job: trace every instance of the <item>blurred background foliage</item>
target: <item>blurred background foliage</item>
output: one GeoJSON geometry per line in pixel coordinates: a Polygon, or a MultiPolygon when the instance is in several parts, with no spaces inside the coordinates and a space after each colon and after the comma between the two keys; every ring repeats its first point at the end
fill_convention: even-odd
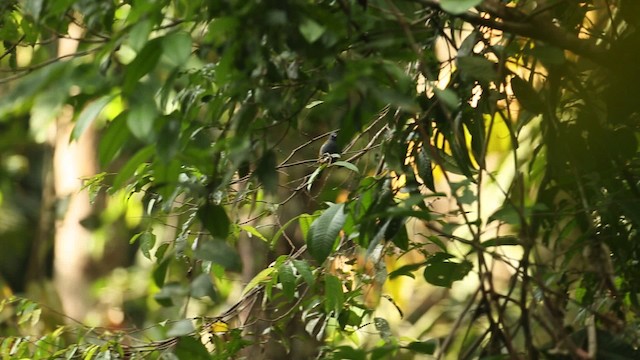
{"type": "Polygon", "coordinates": [[[217,0],[4,0],[0,5],[0,341],[2,358],[101,358],[226,359],[230,358],[357,359],[479,358],[484,359],[635,359],[639,357],[640,238],[638,127],[640,8],[634,0],[401,0],[217,0]],[[335,132],[340,154],[317,154],[322,144],[335,132]]]}

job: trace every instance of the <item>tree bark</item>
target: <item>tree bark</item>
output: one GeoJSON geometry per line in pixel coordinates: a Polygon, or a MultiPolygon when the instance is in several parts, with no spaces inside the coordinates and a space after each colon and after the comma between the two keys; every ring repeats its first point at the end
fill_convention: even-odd
{"type": "MultiPolygon", "coordinates": [[[[59,210],[62,209],[62,215],[56,222],[54,241],[54,283],[62,304],[64,313],[71,318],[79,321],[83,320],[91,306],[89,268],[91,261],[91,233],[81,225],[80,221],[91,214],[91,209],[88,192],[80,190],[82,186],[82,178],[96,174],[97,170],[95,143],[95,129],[89,128],[82,135],[78,141],[68,142],[74,125],[72,121],[74,109],[69,106],[64,108],[57,120],[57,128],[53,161],[54,185],[59,210]]],[[[59,39],[58,57],[74,53],[77,49],[77,41],[69,39],[59,39]]],[[[72,24],[69,29],[70,38],[80,38],[82,29],[72,24]]]]}

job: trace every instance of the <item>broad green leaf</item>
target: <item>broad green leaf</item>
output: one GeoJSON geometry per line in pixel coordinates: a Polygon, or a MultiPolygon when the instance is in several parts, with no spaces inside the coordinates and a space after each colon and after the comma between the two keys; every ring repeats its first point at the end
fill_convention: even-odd
{"type": "Polygon", "coordinates": [[[153,127],[158,114],[158,110],[152,97],[148,97],[143,94],[139,94],[142,96],[133,97],[131,102],[129,111],[127,115],[127,125],[132,134],[141,141],[149,142],[153,137],[153,127]]]}
{"type": "Polygon", "coordinates": [[[190,334],[194,332],[195,328],[192,321],[188,319],[183,319],[172,323],[170,328],[167,332],[167,336],[173,337],[174,336],[182,336],[190,334]]]}
{"type": "Polygon", "coordinates": [[[168,258],[163,259],[155,268],[153,271],[152,276],[155,285],[161,288],[164,286],[165,281],[168,268],[169,265],[171,261],[171,257],[166,257],[168,258]]]}
{"type": "Polygon", "coordinates": [[[170,64],[175,67],[179,67],[185,64],[191,54],[192,46],[192,39],[186,32],[178,31],[169,34],[162,38],[163,56],[167,58],[170,64]]]}
{"type": "Polygon", "coordinates": [[[489,247],[510,246],[515,246],[520,245],[522,244],[520,240],[515,236],[501,236],[503,237],[498,237],[483,241],[481,244],[482,247],[489,247]]]}
{"type": "Polygon", "coordinates": [[[245,287],[242,292],[242,296],[246,295],[250,291],[259,285],[272,279],[272,274],[276,269],[272,267],[264,269],[260,272],[251,280],[249,282],[245,287]]]}
{"type": "Polygon", "coordinates": [[[164,243],[160,244],[156,250],[155,255],[156,259],[156,263],[157,263],[161,262],[164,258],[164,256],[170,245],[169,241],[164,243]]]}
{"type": "Polygon", "coordinates": [[[177,343],[174,350],[175,355],[180,359],[199,360],[210,360],[211,356],[206,348],[200,340],[190,336],[183,336],[178,338],[177,343]]]}
{"type": "Polygon", "coordinates": [[[455,262],[451,260],[456,260],[454,256],[446,253],[436,253],[425,262],[424,277],[426,281],[433,285],[451,288],[453,282],[463,279],[472,269],[472,265],[469,261],[465,260],[461,262],[455,262]]]}
{"type": "Polygon", "coordinates": [[[404,347],[407,349],[418,353],[430,355],[434,354],[435,350],[437,346],[437,341],[431,340],[427,340],[429,341],[415,341],[410,343],[406,346],[404,347]]]}
{"type": "Polygon", "coordinates": [[[98,156],[100,164],[104,167],[114,160],[130,139],[130,132],[127,123],[127,112],[122,112],[108,124],[106,130],[103,131],[102,136],[98,144],[98,156]]]}
{"type": "Polygon", "coordinates": [[[216,205],[208,203],[199,208],[197,212],[198,219],[214,238],[222,239],[223,240],[227,238],[230,230],[230,221],[224,208],[220,205],[216,205]]]}
{"type": "Polygon", "coordinates": [[[249,237],[253,237],[254,236],[258,238],[266,243],[269,243],[269,240],[261,233],[254,227],[250,225],[240,225],[239,228],[244,231],[248,232],[249,237]]]}
{"type": "Polygon", "coordinates": [[[162,44],[162,38],[150,40],[137,55],[132,62],[127,65],[125,69],[123,88],[123,92],[126,94],[132,94],[139,80],[154,69],[163,51],[162,44]]]}
{"type": "Polygon", "coordinates": [[[481,56],[464,56],[460,57],[457,57],[457,65],[467,78],[473,79],[485,82],[489,82],[497,80],[497,74],[495,68],[496,64],[481,56]]]}
{"type": "Polygon", "coordinates": [[[190,293],[191,297],[196,298],[202,298],[208,296],[211,300],[215,301],[217,297],[217,293],[216,292],[210,276],[208,273],[202,273],[197,276],[190,284],[190,293]]]}
{"type": "Polygon", "coordinates": [[[105,95],[92,102],[83,109],[79,115],[77,119],[76,124],[71,134],[70,140],[77,140],[87,127],[89,127],[102,110],[115,96],[113,95],[105,95]]]}
{"type": "Polygon", "coordinates": [[[255,171],[259,181],[263,184],[265,191],[269,194],[275,194],[277,190],[278,186],[278,173],[276,169],[277,165],[277,161],[275,152],[271,151],[267,151],[258,162],[257,167],[255,171]]]}
{"type": "Polygon", "coordinates": [[[499,221],[511,225],[519,225],[521,220],[520,215],[516,209],[512,205],[507,203],[502,207],[498,209],[489,217],[487,222],[490,223],[494,221],[499,221]]]}
{"type": "Polygon", "coordinates": [[[313,43],[319,39],[323,35],[326,30],[326,28],[315,21],[306,17],[301,23],[299,27],[300,32],[303,36],[309,43],[313,43]]]}
{"type": "Polygon", "coordinates": [[[330,166],[337,166],[346,168],[356,173],[359,173],[359,169],[354,164],[344,161],[338,161],[329,165],[330,166]]]}
{"type": "Polygon", "coordinates": [[[293,299],[295,291],[296,278],[294,274],[293,269],[291,264],[287,262],[283,263],[278,269],[278,281],[282,286],[283,292],[288,299],[293,299]]]}
{"type": "Polygon", "coordinates": [[[341,346],[336,349],[335,354],[335,359],[339,359],[360,360],[367,360],[367,353],[362,349],[355,349],[349,346],[341,346]]]}
{"type": "Polygon", "coordinates": [[[331,275],[325,275],[325,292],[324,296],[325,300],[325,311],[328,313],[334,312],[335,316],[339,315],[344,306],[344,295],[341,281],[335,276],[331,275]]]}
{"type": "Polygon", "coordinates": [[[407,276],[413,278],[415,278],[413,272],[419,269],[425,265],[424,263],[417,263],[413,264],[410,264],[404,265],[388,274],[389,279],[393,279],[400,276],[407,276]]]}
{"type": "Polygon", "coordinates": [[[139,239],[140,243],[140,249],[142,253],[147,259],[151,260],[151,256],[150,251],[154,246],[156,241],[156,235],[149,231],[144,231],[141,235],[139,239]]]}
{"type": "Polygon", "coordinates": [[[270,247],[273,248],[276,244],[277,242],[289,226],[294,223],[298,221],[301,217],[306,216],[310,216],[307,214],[302,214],[300,215],[295,217],[286,222],[282,227],[280,227],[273,237],[269,243],[270,247]]]}
{"type": "Polygon", "coordinates": [[[194,253],[194,258],[201,260],[210,261],[221,266],[228,271],[241,271],[242,265],[236,250],[229,245],[225,241],[217,240],[210,240],[208,241],[202,241],[194,253]]]}
{"type": "Polygon", "coordinates": [[[542,43],[536,42],[535,46],[529,52],[536,57],[542,62],[546,65],[563,65],[566,61],[564,50],[560,48],[542,43]]]}
{"type": "Polygon", "coordinates": [[[303,238],[306,238],[309,230],[311,227],[315,218],[317,218],[312,215],[306,214],[301,214],[298,218],[298,220],[300,228],[303,238]]]}
{"type": "Polygon", "coordinates": [[[315,280],[310,265],[304,260],[293,260],[292,262],[294,266],[300,275],[308,285],[312,286],[315,280]]]}
{"type": "Polygon", "coordinates": [[[435,192],[435,185],[434,181],[432,163],[430,159],[429,150],[423,147],[418,151],[416,159],[416,163],[418,174],[422,180],[423,184],[431,191],[435,192]]]}
{"type": "Polygon", "coordinates": [[[444,89],[444,90],[435,87],[434,92],[438,99],[444,103],[449,109],[453,110],[457,108],[460,104],[460,99],[454,91],[450,89],[444,89]]]}
{"type": "Polygon", "coordinates": [[[312,186],[315,181],[319,176],[322,172],[322,170],[327,166],[326,164],[322,164],[316,169],[314,171],[309,177],[306,188],[307,188],[307,191],[311,191],[312,186]]]}
{"type": "Polygon", "coordinates": [[[535,114],[539,114],[544,110],[544,106],[542,101],[539,95],[535,90],[530,83],[524,80],[517,76],[514,76],[510,82],[512,90],[518,102],[527,110],[535,114]]]}
{"type": "Polygon", "coordinates": [[[484,0],[440,0],[440,5],[443,11],[456,15],[458,15],[466,12],[472,8],[480,4],[484,0]]]}
{"type": "Polygon", "coordinates": [[[344,204],[331,204],[329,208],[327,209],[314,221],[309,230],[306,240],[310,254],[320,263],[324,262],[331,252],[336,242],[337,237],[343,226],[346,219],[346,215],[344,211],[344,204]]]}
{"type": "Polygon", "coordinates": [[[180,142],[180,128],[181,124],[179,119],[174,116],[169,116],[168,119],[160,131],[156,143],[157,147],[156,148],[158,157],[163,163],[168,163],[174,159],[179,150],[180,142]]]}

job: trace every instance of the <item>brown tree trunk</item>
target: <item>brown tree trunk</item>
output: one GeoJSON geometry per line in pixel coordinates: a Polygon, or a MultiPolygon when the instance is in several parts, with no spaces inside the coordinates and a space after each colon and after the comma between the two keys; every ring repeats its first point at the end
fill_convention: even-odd
{"type": "MultiPolygon", "coordinates": [[[[54,262],[53,267],[54,283],[66,315],[76,320],[83,320],[91,306],[89,268],[91,261],[91,233],[79,223],[91,213],[91,207],[87,190],[81,191],[83,177],[95,175],[97,170],[95,143],[95,129],[89,128],[82,135],[78,141],[68,142],[74,125],[72,121],[74,109],[69,106],[64,108],[57,120],[57,128],[53,160],[54,188],[62,215],[56,222],[54,241],[54,262]]],[[[75,52],[78,44],[74,39],[59,39],[58,56],[64,56],[75,52]]],[[[80,38],[82,29],[72,24],[68,30],[72,38],[80,38]]]]}

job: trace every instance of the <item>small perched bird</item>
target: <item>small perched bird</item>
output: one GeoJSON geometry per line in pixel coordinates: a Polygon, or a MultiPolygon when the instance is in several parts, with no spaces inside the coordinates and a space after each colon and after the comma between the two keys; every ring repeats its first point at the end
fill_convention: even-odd
{"type": "Polygon", "coordinates": [[[323,144],[320,149],[319,154],[319,159],[326,161],[327,158],[329,162],[333,161],[334,157],[339,157],[340,151],[338,147],[336,139],[337,139],[337,133],[333,132],[330,136],[323,144]]]}

